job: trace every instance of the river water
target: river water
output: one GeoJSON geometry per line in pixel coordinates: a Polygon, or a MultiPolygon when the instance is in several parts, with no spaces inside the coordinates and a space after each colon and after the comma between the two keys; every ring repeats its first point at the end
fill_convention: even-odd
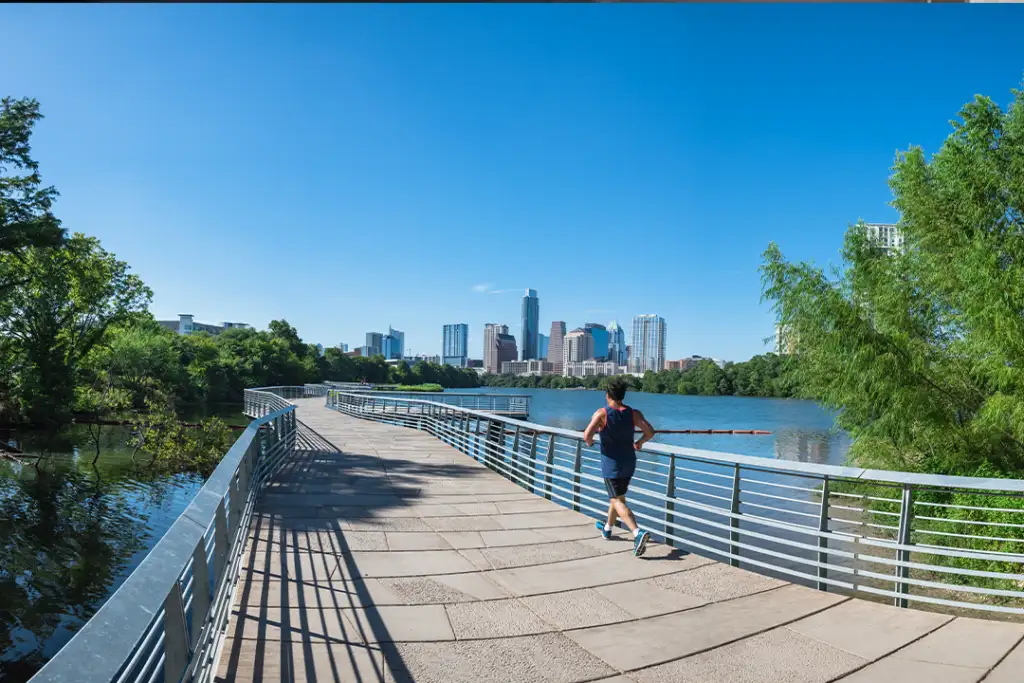
{"type": "MultiPolygon", "coordinates": [[[[0,683],[20,683],[27,680],[55,654],[131,573],[191,501],[204,482],[200,476],[156,474],[147,467],[148,457],[141,453],[133,462],[133,449],[125,446],[130,432],[125,428],[104,426],[100,434],[100,456],[93,465],[96,452],[84,426],[76,426],[51,442],[36,433],[7,434],[25,453],[49,452],[49,457],[37,465],[27,459],[20,464],[0,460],[0,683]]],[[[217,411],[230,424],[246,424],[238,407],[217,411]]]]}
{"type": "MultiPolygon", "coordinates": [[[[629,392],[624,402],[642,411],[655,429],[750,429],[771,431],[772,435],[658,435],[654,442],[754,456],[824,464],[845,465],[850,443],[848,435],[834,428],[834,416],[812,401],[724,396],[693,396],[629,392]]],[[[531,400],[529,421],[543,425],[583,431],[595,409],[605,405],[604,392],[592,390],[523,389],[484,387],[470,391],[477,393],[529,394],[531,400]]]]}

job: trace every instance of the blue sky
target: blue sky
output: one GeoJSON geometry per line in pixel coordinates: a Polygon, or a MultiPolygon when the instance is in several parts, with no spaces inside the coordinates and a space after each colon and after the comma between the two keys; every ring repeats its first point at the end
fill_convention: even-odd
{"type": "Polygon", "coordinates": [[[95,235],[151,285],[157,318],[191,312],[203,322],[289,320],[309,342],[362,344],[366,330],[403,329],[411,352],[440,353],[442,324],[468,322],[471,354],[480,358],[483,323],[504,322],[519,336],[520,297],[527,286],[539,291],[542,330],[557,318],[573,326],[655,312],[667,318],[669,357],[703,354],[739,361],[762,351],[774,319],[760,297],[759,256],[772,239],[792,258],[834,261],[848,222],[895,220],[886,181],[895,152],[915,143],[935,152],[960,106],[980,92],[1005,105],[1024,74],[1024,53],[1011,37],[1024,34],[1024,6],[876,5],[601,5],[211,6],[179,5],[3,6],[2,94],[39,98],[45,115],[33,144],[45,178],[62,192],[57,211],[68,229],[95,235]]]}

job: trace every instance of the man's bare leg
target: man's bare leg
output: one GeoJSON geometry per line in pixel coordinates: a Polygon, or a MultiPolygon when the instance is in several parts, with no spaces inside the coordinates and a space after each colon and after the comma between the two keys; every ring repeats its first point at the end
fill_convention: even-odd
{"type": "Polygon", "coordinates": [[[635,534],[638,528],[632,513],[626,504],[624,495],[619,497],[613,498],[610,502],[609,519],[614,526],[614,517],[617,516],[623,520],[631,532],[635,534]]]}
{"type": "Polygon", "coordinates": [[[615,525],[618,517],[614,504],[614,500],[610,500],[608,509],[605,529],[608,530],[613,529],[615,525]]]}

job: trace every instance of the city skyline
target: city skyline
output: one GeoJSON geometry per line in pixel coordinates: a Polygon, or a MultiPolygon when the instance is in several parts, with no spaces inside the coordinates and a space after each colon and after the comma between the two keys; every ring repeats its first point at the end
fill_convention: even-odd
{"type": "Polygon", "coordinates": [[[67,229],[94,235],[154,291],[153,315],[171,321],[184,309],[204,321],[243,320],[263,330],[272,319],[287,319],[309,343],[363,345],[364,335],[393,321],[414,351],[440,355],[442,323],[467,323],[469,358],[483,358],[483,324],[496,319],[519,331],[522,292],[529,286],[544,296],[538,329],[562,319],[573,328],[589,322],[627,321],[646,310],[658,311],[672,326],[665,357],[710,356],[739,361],[771,350],[775,316],[760,299],[760,254],[774,240],[789,259],[836,264],[846,227],[859,219],[884,225],[898,220],[887,183],[895,153],[918,144],[930,155],[949,134],[948,118],[981,92],[1005,107],[1021,78],[1019,49],[989,38],[992,23],[1018,25],[1004,5],[969,13],[895,4],[882,23],[868,9],[841,4],[802,8],[764,3],[736,18],[728,5],[656,5],[622,18],[584,6],[486,6],[473,13],[455,6],[409,6],[396,16],[385,6],[14,5],[5,11],[5,95],[38,98],[43,115],[31,142],[44,182],[60,190],[53,211],[67,229]],[[612,251],[512,252],[517,239],[537,234],[550,246],[572,246],[581,236],[612,251]],[[382,234],[400,246],[383,257],[358,257],[338,269],[339,255],[382,253],[382,234]],[[278,277],[255,291],[251,268],[272,265],[278,277]],[[310,273],[331,274],[332,287],[310,287],[310,273]],[[955,52],[933,38],[953,32],[959,37],[955,52]],[[853,102],[888,103],[865,115],[853,102]],[[896,45],[893,26],[915,28],[896,45]],[[886,50],[850,50],[850,44],[882,44],[886,50]],[[516,254],[514,270],[495,257],[516,254]],[[300,118],[287,136],[275,133],[300,118]],[[203,149],[202,164],[186,150],[203,149]]]}

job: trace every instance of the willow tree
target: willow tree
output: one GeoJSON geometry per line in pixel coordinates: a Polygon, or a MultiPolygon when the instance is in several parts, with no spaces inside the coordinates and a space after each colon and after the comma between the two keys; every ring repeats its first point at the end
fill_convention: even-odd
{"type": "Polygon", "coordinates": [[[763,298],[771,302],[781,324],[794,341],[799,358],[797,383],[804,394],[840,411],[839,424],[855,437],[851,457],[862,465],[944,473],[1004,475],[1024,472],[1024,92],[1013,90],[1014,101],[1005,112],[989,98],[979,96],[963,107],[941,149],[928,160],[919,146],[897,155],[890,182],[904,243],[901,249],[883,249],[861,222],[848,228],[842,252],[843,264],[827,274],[810,263],[789,263],[774,242],[763,255],[763,298]]]}

